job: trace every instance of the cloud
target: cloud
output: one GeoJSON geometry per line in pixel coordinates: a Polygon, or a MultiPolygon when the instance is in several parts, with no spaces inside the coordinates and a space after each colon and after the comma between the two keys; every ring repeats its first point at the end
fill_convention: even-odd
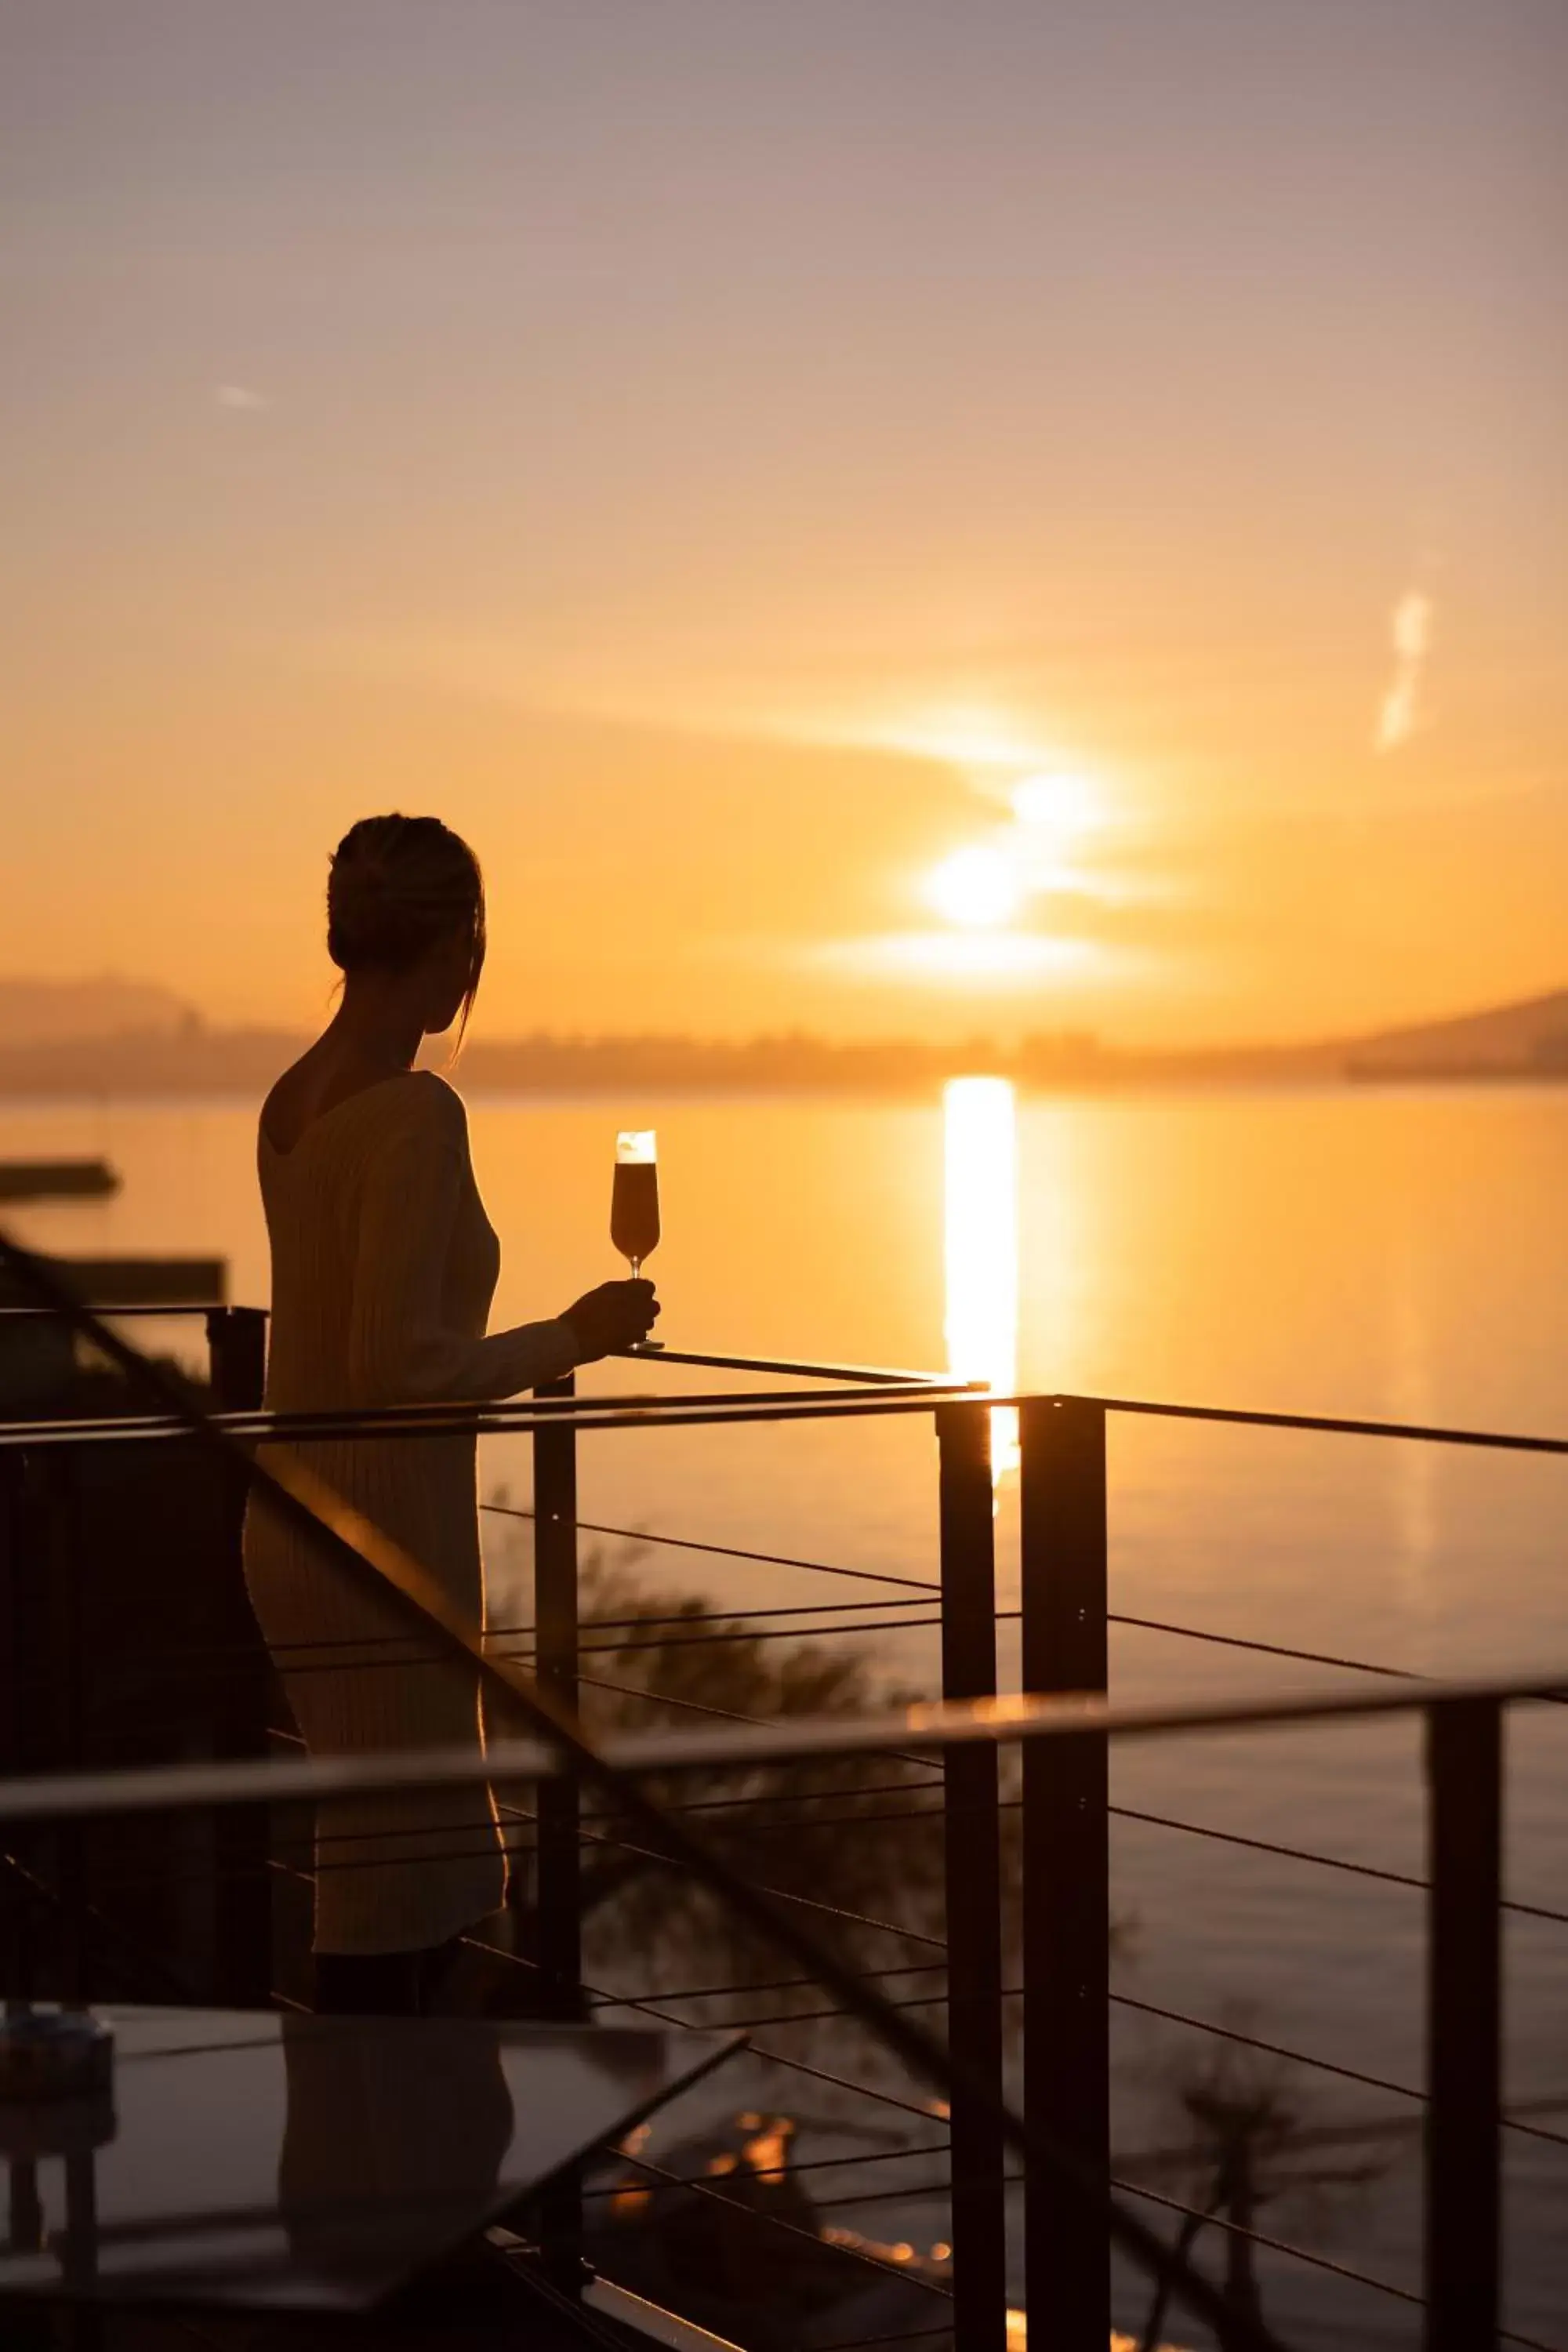
{"type": "Polygon", "coordinates": [[[215,400],[220,407],[236,412],[255,412],[266,409],[271,404],[268,396],[256,389],[237,383],[223,383],[215,388],[215,400]]]}
{"type": "Polygon", "coordinates": [[[1089,941],[1032,933],[927,930],[880,934],[816,943],[806,951],[808,961],[853,978],[945,985],[953,982],[1004,988],[1047,979],[1062,980],[1087,976],[1105,961],[1104,952],[1089,941]]]}
{"type": "Polygon", "coordinates": [[[1373,737],[1374,750],[1383,754],[1403,746],[1424,721],[1421,693],[1424,667],[1431,647],[1434,614],[1433,600],[1420,589],[1409,589],[1397,603],[1392,616],[1393,671],[1382,701],[1373,737]]]}

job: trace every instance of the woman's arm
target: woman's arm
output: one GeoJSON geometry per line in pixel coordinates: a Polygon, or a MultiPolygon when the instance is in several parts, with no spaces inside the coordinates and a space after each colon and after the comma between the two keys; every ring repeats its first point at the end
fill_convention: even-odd
{"type": "Polygon", "coordinates": [[[434,1401],[481,1401],[509,1396],[570,1370],[585,1354],[565,1318],[551,1318],[471,1339],[449,1327],[443,1316],[444,1271],[468,1163],[466,1122],[460,1099],[435,1078],[420,1086],[405,1123],[378,1150],[366,1174],[361,1197],[350,1344],[350,1368],[356,1401],[369,1406],[434,1401]]]}

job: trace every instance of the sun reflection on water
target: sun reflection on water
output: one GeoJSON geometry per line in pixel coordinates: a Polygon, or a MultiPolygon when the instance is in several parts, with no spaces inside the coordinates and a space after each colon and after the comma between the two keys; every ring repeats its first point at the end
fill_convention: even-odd
{"type": "MultiPolygon", "coordinates": [[[[992,1076],[950,1079],[944,1089],[944,1204],[945,1332],[949,1370],[958,1378],[986,1381],[1000,1394],[1016,1390],[1018,1324],[1018,1216],[1015,1088],[1010,1081],[992,1076]]],[[[1017,1469],[1018,1416],[1015,1408],[1000,1408],[992,1414],[991,1445],[994,1483],[1017,1469]]]]}

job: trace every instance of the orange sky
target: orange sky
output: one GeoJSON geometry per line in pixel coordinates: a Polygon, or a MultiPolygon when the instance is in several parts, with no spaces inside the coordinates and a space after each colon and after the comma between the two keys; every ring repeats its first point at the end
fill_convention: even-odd
{"type": "Polygon", "coordinates": [[[434,808],[470,835],[489,869],[496,909],[484,1026],[967,1032],[1074,1025],[1124,1040],[1306,1034],[1463,1008],[1568,980],[1564,230],[1568,20],[1553,0],[1103,1],[1090,12],[993,0],[797,0],[794,6],[374,0],[215,9],[193,0],[60,0],[14,26],[0,105],[6,373],[0,390],[7,816],[2,965],[41,975],[115,968],[176,986],[217,1019],[309,1019],[326,996],[318,908],[327,848],[371,807],[434,808]]]}

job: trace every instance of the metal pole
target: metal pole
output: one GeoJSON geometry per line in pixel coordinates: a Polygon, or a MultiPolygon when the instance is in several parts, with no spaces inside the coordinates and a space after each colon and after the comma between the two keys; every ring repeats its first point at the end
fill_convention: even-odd
{"type": "Polygon", "coordinates": [[[244,1306],[208,1309],[205,1319],[209,1352],[210,1381],[217,1409],[224,1411],[247,1411],[260,1408],[264,1395],[268,1320],[266,1310],[244,1306]]]}
{"type": "MultiPolygon", "coordinates": [[[[79,1483],[82,1467],[76,1449],[60,1449],[47,1469],[48,1610],[54,1655],[58,1749],[69,1769],[79,1769],[85,1764],[87,1617],[83,1603],[83,1529],[79,1483]]],[[[59,1931],[58,1959],[59,1997],[68,2003],[82,2003],[89,1993],[87,1944],[88,1871],[88,1827],[82,1821],[62,1824],[55,1846],[59,1931]]]]}
{"type": "MultiPolygon", "coordinates": [[[[535,1432],[533,1442],[536,1657],[538,1680],[559,1702],[576,1712],[579,1698],[577,1514],[575,1432],[565,1419],[535,1432]]],[[[561,1776],[541,1784],[538,1800],[537,1884],[539,1953],[547,2014],[569,2021],[582,2016],[579,1796],[574,1780],[561,1776]]],[[[538,1387],[539,1396],[570,1396],[575,1392],[574,1374],[538,1387]]]]}
{"type": "MultiPolygon", "coordinates": [[[[57,1761],[60,1707],[57,1629],[50,1603],[53,1586],[49,1574],[51,1533],[47,1475],[33,1450],[10,1445],[5,1449],[4,1515],[0,1570],[5,1584],[4,1643],[6,1688],[0,1695],[0,1748],[11,1773],[46,1772],[57,1761]]],[[[12,1831],[4,1843],[23,1868],[5,1874],[12,1904],[5,1993],[25,2000],[56,1990],[52,1967],[39,1968],[53,1944],[43,1928],[36,1888],[28,1874],[47,1885],[58,1852],[49,1840],[12,1831]]]]}
{"type": "Polygon", "coordinates": [[[1484,2352],[1499,2341],[1500,2261],[1502,1708],[1496,1699],[1464,1699],[1435,1703],[1426,1713],[1426,1758],[1429,1790],[1427,2084],[1425,2285],[1426,2352],[1484,2352]]]}
{"type": "MultiPolygon", "coordinates": [[[[18,1705],[26,1667],[23,1622],[19,1606],[22,1454],[14,1445],[0,1447],[0,1763],[9,1776],[26,1769],[29,1761],[18,1735],[18,1705]]],[[[8,1997],[30,1990],[26,1895],[20,1875],[9,1869],[0,1869],[0,1924],[5,1937],[0,1950],[0,1990],[8,1997]]],[[[16,1843],[14,1830],[5,1840],[8,1846],[16,1843]]]]}
{"type": "MultiPolygon", "coordinates": [[[[1025,2105],[1026,2117],[1071,2149],[1088,2172],[1086,2185],[1031,2171],[1025,2184],[1025,2253],[1028,2304],[1041,2314],[1054,2352],[1103,2352],[1110,2338],[1110,1902],[1107,1741],[1101,1733],[1062,1741],[1025,1743],[1023,1761],[1023,1978],[1025,1988],[1025,2105]]],[[[1021,1408],[1021,1657],[1023,1686],[1028,1693],[1105,1692],[1108,1686],[1106,1430],[1104,1407],[1079,1399],[1033,1401],[1021,1408]]]]}
{"type": "MultiPolygon", "coordinates": [[[[997,1751],[988,1747],[947,1748],[943,1758],[949,2049],[963,2081],[983,2083],[999,2105],[1003,2095],[1001,1881],[997,1751]]],[[[994,1696],[996,1687],[994,1503],[989,1411],[982,1404],[938,1407],[942,1684],[944,1699],[994,1696]]],[[[1004,2137],[997,2115],[965,2095],[961,2084],[952,2100],[950,2129],[954,2352],[1004,2352],[1006,2337],[1006,2228],[1004,2137]]]]}
{"type": "MultiPolygon", "coordinates": [[[[579,1699],[579,1626],[576,1434],[564,1415],[559,1423],[536,1430],[533,1439],[536,1673],[540,1684],[557,1702],[575,1714],[579,1699]]],[[[537,1799],[536,1909],[542,2005],[545,2015],[563,2021],[582,2019],[580,1792],[574,1778],[561,1775],[540,1783],[537,1799]]],[[[590,2275],[582,2259],[582,2179],[574,2168],[554,2179],[539,2199],[539,2228],[545,2270],[565,2294],[578,2294],[590,2275]]],[[[539,1397],[571,1397],[575,1393],[575,1376],[570,1373],[535,1388],[539,1397]]]]}
{"type": "MultiPolygon", "coordinates": [[[[240,2007],[267,2007],[272,2000],[274,1946],[271,1818],[266,1806],[221,1809],[214,1818],[213,1969],[215,1999],[240,2007]]],[[[268,1752],[273,1674],[245,1591],[242,1555],[247,1486],[243,1476],[226,1474],[221,1510],[224,1528],[220,1574],[213,1597],[216,1640],[245,1660],[245,1670],[222,1678],[216,1687],[210,1721],[213,1750],[217,1758],[264,1756],[268,1752]]],[[[267,1317],[261,1308],[230,1307],[210,1310],[206,1318],[211,1387],[219,1411],[259,1410],[264,1397],[267,1317]]]]}

